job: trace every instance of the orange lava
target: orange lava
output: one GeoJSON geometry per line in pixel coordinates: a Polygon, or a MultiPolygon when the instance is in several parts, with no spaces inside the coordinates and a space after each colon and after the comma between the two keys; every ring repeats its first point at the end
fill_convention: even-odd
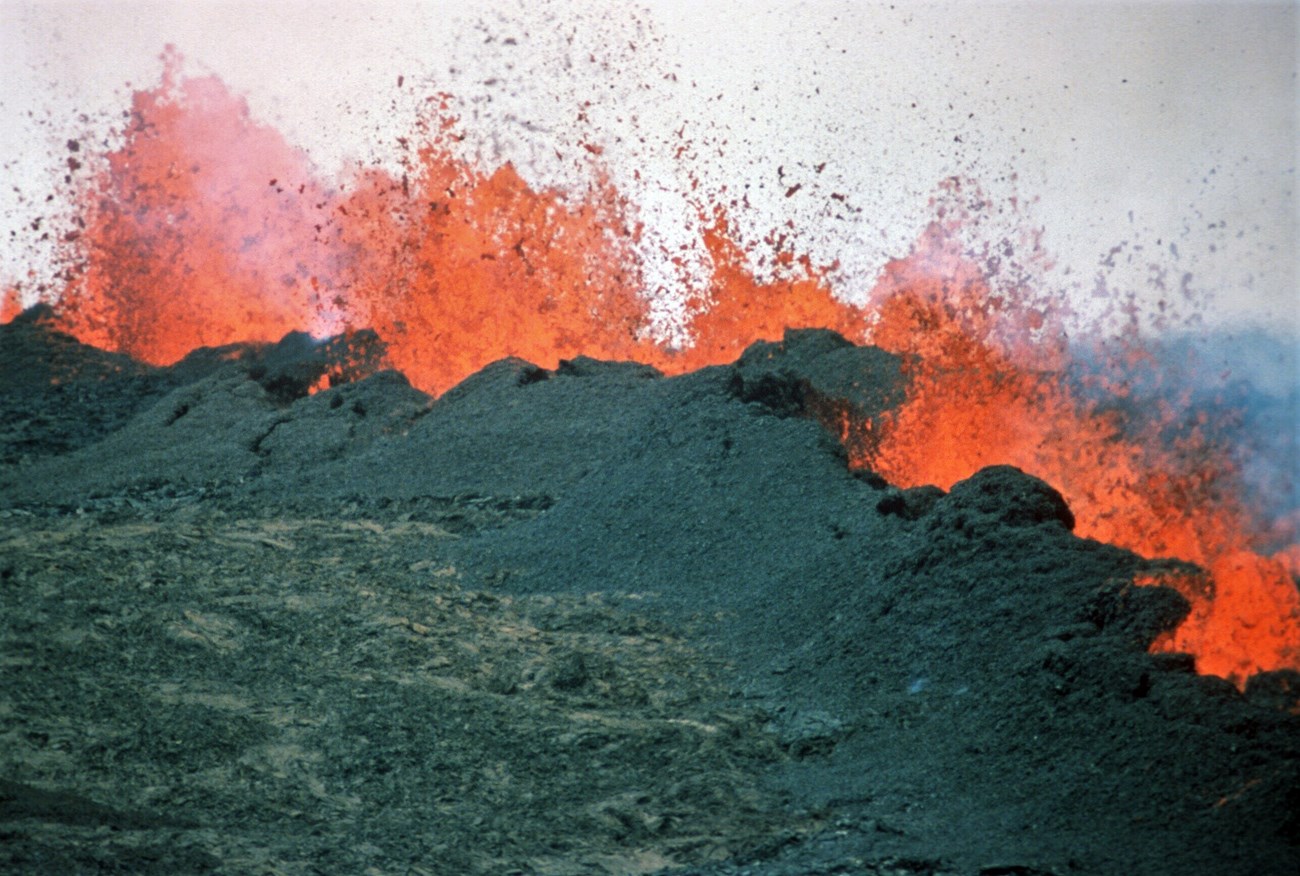
{"type": "MultiPolygon", "coordinates": [[[[632,208],[599,173],[584,193],[532,189],[508,163],[488,173],[455,156],[447,145],[458,136],[442,95],[429,98],[406,146],[400,178],[379,168],[361,169],[340,188],[320,183],[306,158],[274,130],[251,120],[246,104],[215,77],[180,77],[181,58],[169,50],[161,85],[135,93],[119,147],[108,152],[82,189],[76,227],[65,238],[73,278],[57,300],[61,328],[91,344],[157,364],[172,364],[197,347],[240,341],[272,341],[297,328],[323,335],[358,327],[373,327],[388,344],[390,363],[421,389],[438,394],[496,359],[515,355],[549,368],[574,355],[646,361],[672,373],[732,359],[755,337],[779,337],[785,326],[833,325],[851,334],[853,321],[807,264],[786,270],[789,279],[760,284],[744,267],[744,253],[731,241],[725,216],[717,213],[704,241],[713,274],[694,295],[701,307],[692,348],[673,351],[651,337],[636,246],[641,234],[632,208]]],[[[17,310],[6,297],[6,320],[17,310]]]]}
{"type": "Polygon", "coordinates": [[[725,215],[718,211],[703,238],[711,269],[704,289],[695,290],[694,343],[686,349],[671,349],[652,337],[637,247],[642,235],[633,209],[596,168],[595,181],[580,195],[530,187],[509,163],[486,173],[455,157],[445,143],[454,136],[455,123],[440,105],[416,124],[424,142],[407,159],[401,180],[375,169],[365,174],[336,210],[334,238],[347,257],[339,262],[349,320],[374,328],[388,342],[390,361],[421,388],[437,394],[502,356],[516,356],[548,368],[577,355],[646,362],[672,373],[734,360],[755,338],[779,338],[786,327],[834,326],[850,333],[856,322],[809,265],[796,265],[787,278],[763,284],[745,268],[745,253],[732,241],[725,215]]]}
{"type": "Polygon", "coordinates": [[[9,287],[0,297],[0,324],[9,323],[22,311],[21,296],[20,291],[15,287],[9,287]]]}
{"type": "MultiPolygon", "coordinates": [[[[848,424],[844,433],[855,464],[870,467],[898,485],[950,485],[988,464],[1010,463],[1055,485],[1072,505],[1080,533],[1153,557],[1178,557],[1207,569],[1214,586],[1174,574],[1159,581],[1180,588],[1195,606],[1187,622],[1153,647],[1194,652],[1199,670],[1242,682],[1253,671],[1300,666],[1300,598],[1288,564],[1252,553],[1253,521],[1229,456],[1193,430],[1171,444],[1150,427],[1138,429],[1119,412],[1086,401],[1066,382],[1061,305],[1026,288],[991,290],[983,268],[953,243],[952,220],[931,226],[908,257],[888,264],[867,309],[847,305],[835,297],[824,271],[774,244],[777,280],[757,280],[724,211],[709,209],[702,246],[710,268],[690,292],[689,346],[674,350],[652,335],[638,246],[644,243],[636,212],[601,173],[599,148],[586,149],[594,181],[581,193],[533,188],[509,164],[488,171],[455,155],[456,124],[440,95],[430,98],[409,139],[400,172],[361,168],[340,187],[322,183],[302,153],[264,125],[216,77],[182,78],[179,57],[169,51],[160,86],[136,92],[117,145],[88,167],[75,224],[63,238],[72,268],[56,303],[60,327],[86,342],[157,364],[173,363],[195,348],[248,340],[272,341],[297,328],[324,335],[371,326],[388,345],[388,362],[427,392],[439,393],[494,360],[514,355],[548,368],[576,355],[641,360],[673,373],[733,360],[755,339],[779,339],[786,327],[827,327],[910,357],[908,401],[881,422],[848,424]]],[[[17,296],[7,292],[0,318],[15,316],[17,296]]]]}
{"type": "Polygon", "coordinates": [[[328,276],[333,254],[313,233],[330,200],[312,176],[304,154],[288,145],[275,130],[251,121],[245,102],[231,95],[217,77],[179,78],[177,55],[168,53],[161,86],[135,92],[118,148],[108,152],[80,196],[80,215],[65,240],[73,254],[73,283],[58,301],[62,328],[86,342],[157,364],[174,362],[195,348],[242,340],[277,340],[289,331],[314,325],[323,306],[317,278],[328,276]]]}
{"type": "Polygon", "coordinates": [[[908,399],[879,423],[849,435],[854,464],[869,467],[900,487],[934,484],[946,489],[983,466],[1006,462],[1043,479],[1060,490],[1076,516],[1076,534],[1124,547],[1149,558],[1174,558],[1197,564],[1209,573],[1209,585],[1183,573],[1143,575],[1137,583],[1173,586],[1192,602],[1192,612],[1173,634],[1160,637],[1152,649],[1194,653],[1198,671],[1230,679],[1241,686],[1249,675],[1263,670],[1300,669],[1300,595],[1286,553],[1271,558],[1253,552],[1253,535],[1263,529],[1242,501],[1244,490],[1227,449],[1210,442],[1194,427],[1172,441],[1159,435],[1165,417],[1143,428],[1122,414],[1122,397],[1108,411],[1082,399],[1059,369],[1062,352],[1038,334],[1047,321],[1041,303],[1024,300],[990,309],[991,291],[936,224],[912,257],[892,263],[886,271],[873,342],[896,353],[910,354],[908,399]],[[1002,320],[1006,315],[1015,321],[1008,331],[1002,320]]]}

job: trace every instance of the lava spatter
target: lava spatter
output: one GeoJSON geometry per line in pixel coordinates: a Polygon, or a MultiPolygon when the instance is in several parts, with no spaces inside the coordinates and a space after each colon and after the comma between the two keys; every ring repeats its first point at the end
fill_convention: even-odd
{"type": "MultiPolygon", "coordinates": [[[[637,209],[603,174],[600,149],[585,149],[591,181],[580,191],[532,187],[511,164],[483,168],[451,149],[458,131],[446,97],[434,95],[414,121],[397,169],[369,166],[331,183],[215,76],[185,77],[177,53],[167,52],[161,84],[136,92],[114,146],[97,156],[80,153],[85,176],[65,243],[69,281],[56,300],[59,326],[83,341],[157,364],[175,362],[195,348],[248,340],[272,341],[296,329],[321,334],[372,327],[387,346],[388,362],[427,392],[440,393],[494,360],[515,355],[548,368],[576,355],[639,360],[673,373],[732,360],[755,339],[775,340],[789,327],[828,327],[908,357],[908,400],[877,423],[841,423],[855,464],[871,468],[899,486],[950,485],[991,464],[1013,464],[1061,489],[1078,519],[1077,533],[1155,557],[1174,557],[1201,565],[1215,586],[1183,589],[1195,608],[1186,624],[1156,647],[1192,651],[1199,670],[1242,681],[1259,670],[1300,667],[1300,598],[1286,564],[1256,553],[1258,529],[1229,453],[1195,428],[1179,432],[1137,423],[1078,391],[1066,377],[1071,352],[1062,341],[1063,307],[1027,281],[996,284],[989,265],[960,244],[961,215],[942,214],[906,256],[886,265],[865,307],[836,296],[830,274],[782,244],[774,255],[748,252],[723,209],[702,204],[701,270],[686,294],[684,344],[656,336],[639,248],[646,240],[637,209]],[[748,265],[767,259],[779,267],[775,277],[759,279],[748,265]]],[[[7,293],[3,317],[13,317],[16,295],[7,293]]]]}

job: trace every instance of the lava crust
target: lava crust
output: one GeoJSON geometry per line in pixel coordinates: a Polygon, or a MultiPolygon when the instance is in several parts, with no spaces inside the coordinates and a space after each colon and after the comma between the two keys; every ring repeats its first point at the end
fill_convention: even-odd
{"type": "Polygon", "coordinates": [[[574,358],[552,370],[504,359],[434,400],[379,364],[378,338],[359,334],[322,348],[304,337],[197,352],[173,367],[151,367],[78,344],[32,312],[0,328],[0,637],[0,868],[8,872],[345,872],[627,874],[1272,874],[1300,872],[1300,730],[1292,672],[1258,677],[1245,689],[1195,672],[1187,655],[1147,653],[1189,610],[1176,591],[1132,584],[1152,562],[1073,533],[1073,514],[1053,486],[1005,465],[986,468],[952,487],[901,490],[870,472],[855,471],[817,416],[829,399],[871,418],[900,402],[899,359],[818,330],[751,347],[738,362],[667,378],[648,366],[574,358]]]}

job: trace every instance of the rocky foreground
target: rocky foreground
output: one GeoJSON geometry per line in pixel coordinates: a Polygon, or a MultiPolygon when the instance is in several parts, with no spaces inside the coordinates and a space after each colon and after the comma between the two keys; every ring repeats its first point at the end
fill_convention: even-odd
{"type": "Polygon", "coordinates": [[[899,362],[821,331],[751,348],[738,363],[668,379],[640,365],[574,360],[551,372],[520,361],[498,362],[434,402],[393,373],[362,368],[373,339],[222,348],[160,370],[76,344],[31,312],[0,331],[0,870],[18,873],[211,873],[862,874],[1292,873],[1300,870],[1300,736],[1293,674],[1259,676],[1243,695],[1178,655],[1147,655],[1146,645],[1187,611],[1176,592],[1129,583],[1150,561],[1072,535],[1072,514],[1052,487],[1008,467],[988,468],[950,490],[903,490],[846,467],[843,453],[808,414],[830,399],[868,417],[900,400],[899,362]]]}

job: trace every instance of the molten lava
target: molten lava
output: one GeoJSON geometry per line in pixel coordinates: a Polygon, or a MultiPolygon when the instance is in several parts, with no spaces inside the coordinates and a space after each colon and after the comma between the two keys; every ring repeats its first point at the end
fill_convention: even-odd
{"type": "MultiPolygon", "coordinates": [[[[1018,337],[990,317],[990,292],[967,265],[934,279],[935,249],[888,266],[885,283],[889,286],[872,339],[878,346],[910,356],[908,400],[881,422],[845,430],[853,461],[904,487],[934,484],[946,489],[984,466],[1006,462],[1043,479],[1058,488],[1077,517],[1076,534],[1121,546],[1148,557],[1178,558],[1206,569],[1209,581],[1182,573],[1143,576],[1137,583],[1170,585],[1189,599],[1193,611],[1173,634],[1161,637],[1152,648],[1196,654],[1198,671],[1228,678],[1242,686],[1247,676],[1263,670],[1300,668],[1300,592],[1283,554],[1273,558],[1257,554],[1254,535],[1263,528],[1243,502],[1244,489],[1229,453],[1194,429],[1172,441],[1161,437],[1160,423],[1138,426],[1118,412],[1087,403],[1053,363],[1062,351],[1033,344],[1043,310],[1018,304],[1010,315],[1035,314],[1018,337]]],[[[941,250],[948,244],[933,227],[925,243],[941,250]]]]}
{"type": "Polygon", "coordinates": [[[0,324],[11,322],[22,310],[21,297],[19,290],[15,287],[4,290],[3,296],[0,296],[0,324]]]}
{"type": "MultiPolygon", "coordinates": [[[[1177,586],[1194,605],[1188,621],[1154,647],[1194,653],[1199,670],[1237,681],[1259,670],[1300,667],[1300,595],[1285,563],[1254,553],[1260,522],[1252,519],[1229,455],[1192,429],[1171,443],[1162,433],[1085,399],[1064,376],[1069,354],[1060,338],[1061,307],[1025,288],[992,291],[984,268],[954,243],[953,220],[936,221],[907,257],[888,264],[866,309],[837,300],[824,270],[778,247],[776,279],[758,280],[725,212],[708,207],[702,249],[708,269],[689,295],[689,346],[674,350],[653,335],[639,248],[645,241],[636,211],[600,170],[600,148],[586,149],[594,180],[583,193],[533,188],[509,165],[482,169],[455,155],[456,124],[443,97],[429,98],[396,171],[362,168],[340,186],[322,182],[303,154],[263,124],[216,77],[182,78],[177,55],[168,52],[160,86],[136,92],[115,147],[98,158],[81,155],[89,176],[81,187],[76,218],[63,240],[71,279],[56,295],[60,327],[83,341],[154,363],[171,363],[195,348],[248,340],[272,341],[297,328],[321,334],[371,327],[387,345],[388,362],[426,392],[439,393],[494,360],[514,355],[549,368],[576,354],[645,361],[671,373],[734,360],[754,339],[778,339],[786,327],[827,327],[907,356],[908,400],[880,423],[841,423],[854,464],[870,467],[900,486],[935,484],[946,488],[990,463],[1010,463],[1057,486],[1076,513],[1079,533],[1155,557],[1175,557],[1201,566],[1209,579],[1181,572],[1138,582],[1177,586]]],[[[19,299],[6,291],[0,317],[12,319],[19,299]]]]}
{"type": "Polygon", "coordinates": [[[123,145],[107,153],[80,194],[80,212],[65,239],[74,280],[58,303],[65,329],[86,342],[154,363],[174,362],[196,347],[218,345],[237,340],[275,340],[292,330],[315,326],[330,306],[319,280],[330,277],[335,254],[314,230],[328,212],[332,198],[312,176],[306,158],[271,128],[253,122],[243,101],[232,96],[217,77],[179,78],[179,57],[169,53],[160,87],[135,92],[120,138],[123,145]]]}

